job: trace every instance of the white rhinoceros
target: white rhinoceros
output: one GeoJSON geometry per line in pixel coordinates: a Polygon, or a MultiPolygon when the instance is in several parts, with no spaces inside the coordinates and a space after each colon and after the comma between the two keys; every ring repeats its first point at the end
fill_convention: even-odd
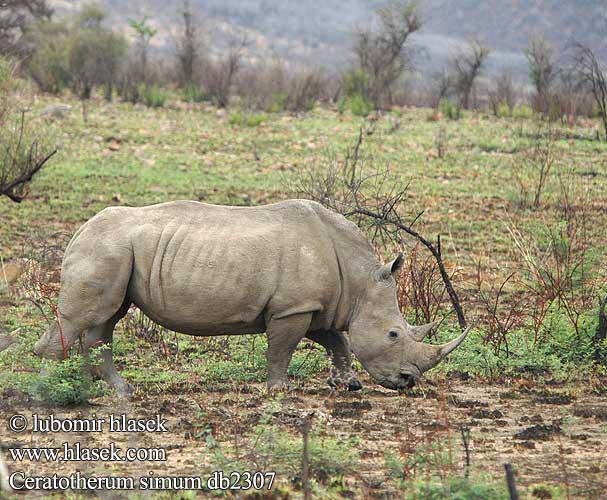
{"type": "MultiPolygon", "coordinates": [[[[464,340],[467,332],[446,345],[431,345],[420,342],[434,324],[413,327],[404,320],[398,308],[394,274],[402,265],[402,255],[387,265],[379,264],[370,245],[356,225],[317,203],[304,200],[294,200],[258,207],[226,207],[187,201],[179,201],[138,208],[120,207],[106,208],[83,225],[68,244],[63,261],[58,309],[62,335],[56,323],[36,342],[35,353],[59,359],[82,333],[85,351],[102,343],[111,346],[114,327],[133,303],[157,323],[174,331],[199,336],[267,332],[268,386],[281,387],[287,383],[287,369],[296,346],[305,336],[322,345],[331,354],[337,379],[348,384],[351,391],[362,387],[351,371],[350,350],[379,384],[390,389],[410,388],[425,371],[433,367],[464,340]]],[[[97,373],[123,394],[130,389],[113,366],[111,349],[104,349],[97,373]]]]}

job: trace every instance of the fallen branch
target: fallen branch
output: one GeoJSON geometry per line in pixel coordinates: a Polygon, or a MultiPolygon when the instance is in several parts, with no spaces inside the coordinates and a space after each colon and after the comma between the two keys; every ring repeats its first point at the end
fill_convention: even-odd
{"type": "Polygon", "coordinates": [[[30,182],[35,174],[40,170],[49,159],[57,153],[57,150],[53,150],[50,154],[38,161],[33,167],[20,177],[10,182],[7,186],[3,187],[0,194],[6,196],[13,201],[17,203],[22,202],[24,198],[13,193],[13,190],[20,185],[30,182]]]}

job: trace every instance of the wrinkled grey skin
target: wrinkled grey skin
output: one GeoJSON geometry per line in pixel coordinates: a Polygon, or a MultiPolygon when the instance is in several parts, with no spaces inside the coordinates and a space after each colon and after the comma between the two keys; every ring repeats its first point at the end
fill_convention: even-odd
{"type": "MultiPolygon", "coordinates": [[[[286,386],[288,365],[299,341],[306,337],[324,346],[333,359],[333,383],[345,383],[352,391],[362,387],[351,371],[350,349],[377,382],[390,389],[410,388],[423,373],[461,343],[465,335],[442,347],[419,342],[434,324],[414,328],[406,323],[398,310],[394,274],[402,264],[402,256],[383,267],[376,259],[372,248],[355,224],[311,201],[293,200],[260,207],[225,207],[189,201],[180,201],[138,208],[108,207],[83,225],[68,244],[63,262],[58,309],[65,347],[69,348],[82,333],[86,353],[92,346],[111,345],[114,327],[133,303],[161,326],[186,334],[202,336],[267,332],[268,386],[272,388],[286,386]]],[[[111,349],[103,349],[102,362],[95,371],[123,394],[131,389],[114,368],[111,349]]],[[[64,353],[57,323],[35,345],[36,354],[59,359],[64,353]]]]}

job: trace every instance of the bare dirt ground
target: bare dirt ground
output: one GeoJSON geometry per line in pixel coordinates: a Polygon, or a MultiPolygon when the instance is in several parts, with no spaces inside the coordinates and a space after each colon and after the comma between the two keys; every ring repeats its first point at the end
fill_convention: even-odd
{"type": "Polygon", "coordinates": [[[361,461],[356,473],[345,479],[353,498],[401,498],[402,494],[387,479],[388,471],[384,463],[384,450],[391,449],[404,456],[439,434],[443,439],[444,451],[452,456],[455,469],[463,469],[465,461],[460,428],[470,428],[470,466],[500,478],[505,462],[513,463],[520,485],[559,484],[573,498],[607,498],[607,400],[587,392],[584,387],[540,386],[523,381],[514,381],[498,385],[466,381],[445,381],[437,384],[427,383],[408,396],[374,387],[367,381],[367,390],[359,393],[333,392],[319,384],[306,390],[294,390],[281,397],[269,397],[261,384],[240,385],[237,391],[186,391],[182,394],[136,394],[129,403],[108,395],[94,400],[90,404],[70,409],[56,409],[38,405],[19,396],[8,397],[0,403],[3,449],[28,446],[49,447],[78,441],[87,446],[107,446],[112,440],[117,446],[162,447],[167,450],[167,461],[158,466],[148,462],[110,464],[106,463],[17,463],[7,460],[10,471],[23,470],[30,474],[67,474],[77,470],[90,474],[146,475],[151,471],[163,475],[190,475],[211,465],[208,447],[200,430],[208,426],[219,442],[235,444],[258,422],[262,415],[269,414],[279,430],[297,434],[303,417],[313,412],[313,427],[338,438],[357,438],[361,461]],[[159,413],[168,420],[168,433],[121,434],[97,433],[56,434],[6,433],[6,422],[16,412],[29,417],[34,413],[73,418],[107,417],[111,414],[126,413],[129,417],[152,418],[159,413]]]}

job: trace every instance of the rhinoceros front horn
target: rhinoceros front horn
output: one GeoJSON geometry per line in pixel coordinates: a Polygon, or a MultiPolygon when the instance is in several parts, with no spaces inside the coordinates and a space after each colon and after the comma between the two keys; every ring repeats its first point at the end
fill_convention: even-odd
{"type": "Polygon", "coordinates": [[[434,367],[444,358],[462,343],[470,331],[471,327],[468,327],[459,337],[446,344],[439,345],[423,344],[424,349],[426,352],[426,359],[422,366],[421,365],[422,371],[426,371],[434,367]]]}

